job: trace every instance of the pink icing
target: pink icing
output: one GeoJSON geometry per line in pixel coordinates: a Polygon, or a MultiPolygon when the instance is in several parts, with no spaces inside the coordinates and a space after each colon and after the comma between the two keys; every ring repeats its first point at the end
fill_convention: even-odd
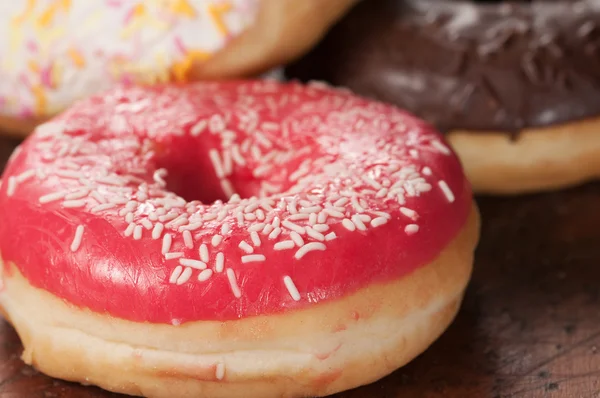
{"type": "Polygon", "coordinates": [[[432,128],[399,109],[316,84],[308,86],[261,81],[248,81],[148,88],[122,87],[80,103],[52,121],[40,126],[8,163],[0,190],[0,252],[5,263],[14,263],[32,284],[76,305],[134,321],[177,324],[196,320],[227,320],[303,308],[339,298],[373,283],[395,280],[432,261],[465,225],[471,206],[471,191],[456,157],[432,128]]]}

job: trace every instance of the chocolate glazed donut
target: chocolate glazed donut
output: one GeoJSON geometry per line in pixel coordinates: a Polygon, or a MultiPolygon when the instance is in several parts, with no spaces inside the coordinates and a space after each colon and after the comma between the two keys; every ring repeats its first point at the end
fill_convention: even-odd
{"type": "Polygon", "coordinates": [[[350,88],[357,93],[393,103],[410,111],[434,124],[443,131],[460,156],[476,191],[491,193],[519,193],[559,188],[580,183],[600,176],[600,0],[533,1],[512,3],[433,0],[370,0],[362,2],[334,27],[321,44],[304,58],[287,68],[287,76],[304,80],[323,80],[350,88]]]}

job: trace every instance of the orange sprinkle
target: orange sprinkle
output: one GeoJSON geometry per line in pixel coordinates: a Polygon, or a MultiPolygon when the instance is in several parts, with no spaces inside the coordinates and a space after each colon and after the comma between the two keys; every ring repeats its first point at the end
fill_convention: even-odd
{"type": "Polygon", "coordinates": [[[36,115],[42,115],[46,113],[47,107],[47,100],[45,91],[41,85],[32,86],[32,90],[36,101],[35,109],[36,115]]]}
{"type": "Polygon", "coordinates": [[[186,0],[176,0],[173,4],[171,8],[173,13],[177,14],[187,16],[191,18],[195,18],[196,16],[196,11],[192,5],[186,0]]]}
{"type": "Polygon", "coordinates": [[[219,31],[222,35],[227,36],[229,32],[226,25],[224,21],[223,15],[230,11],[232,7],[231,3],[227,2],[221,4],[217,4],[211,3],[208,7],[208,11],[211,18],[213,22],[216,26],[219,31]]]}
{"type": "Polygon", "coordinates": [[[182,82],[186,80],[187,76],[195,61],[203,61],[209,58],[210,54],[206,52],[198,50],[193,50],[188,52],[185,58],[178,62],[174,63],[171,69],[174,79],[178,82],[182,82]]]}
{"type": "Polygon", "coordinates": [[[17,24],[21,24],[32,14],[36,4],[36,0],[27,0],[27,4],[24,11],[19,15],[15,16],[13,20],[13,23],[17,24]]]}
{"type": "Polygon", "coordinates": [[[141,2],[134,7],[132,11],[132,15],[135,17],[141,17],[145,15],[146,11],[146,9],[145,7],[141,2]]]}
{"type": "Polygon", "coordinates": [[[73,48],[69,49],[68,54],[72,61],[75,66],[80,69],[84,67],[85,65],[85,60],[82,54],[77,50],[73,48]]]}
{"type": "Polygon", "coordinates": [[[40,69],[38,64],[33,60],[31,60],[28,62],[28,66],[30,70],[34,73],[39,73],[40,69]]]}
{"type": "Polygon", "coordinates": [[[60,9],[64,9],[66,12],[71,6],[71,0],[55,0],[42,14],[38,20],[38,24],[43,27],[46,27],[50,25],[56,14],[60,9]]]}

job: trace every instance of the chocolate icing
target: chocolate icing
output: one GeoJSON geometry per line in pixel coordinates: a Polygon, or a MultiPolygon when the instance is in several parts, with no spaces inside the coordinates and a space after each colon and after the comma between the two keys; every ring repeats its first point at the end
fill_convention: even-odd
{"type": "Polygon", "coordinates": [[[437,125],[441,130],[493,130],[515,132],[527,127],[544,126],[597,116],[600,112],[600,0],[560,1],[534,1],[514,3],[431,0],[366,0],[357,5],[347,16],[334,27],[318,47],[285,71],[288,77],[304,80],[318,79],[345,86],[360,94],[394,103],[437,125]]]}

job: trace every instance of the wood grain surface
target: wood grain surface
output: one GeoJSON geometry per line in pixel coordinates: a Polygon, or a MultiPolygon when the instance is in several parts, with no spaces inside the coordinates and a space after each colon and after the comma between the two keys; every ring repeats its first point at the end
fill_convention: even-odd
{"type": "MultiPolygon", "coordinates": [[[[448,331],[431,348],[409,365],[377,383],[338,395],[345,398],[374,397],[454,397],[458,398],[543,397],[591,398],[600,396],[600,184],[590,184],[567,191],[514,198],[478,198],[483,220],[481,243],[476,254],[475,273],[460,314],[448,331]]],[[[104,391],[51,379],[24,365],[19,358],[22,348],[18,338],[10,326],[0,320],[0,398],[43,397],[82,398],[118,397],[104,391]]],[[[0,169],[18,141],[5,139],[0,141],[0,169]]]]}

